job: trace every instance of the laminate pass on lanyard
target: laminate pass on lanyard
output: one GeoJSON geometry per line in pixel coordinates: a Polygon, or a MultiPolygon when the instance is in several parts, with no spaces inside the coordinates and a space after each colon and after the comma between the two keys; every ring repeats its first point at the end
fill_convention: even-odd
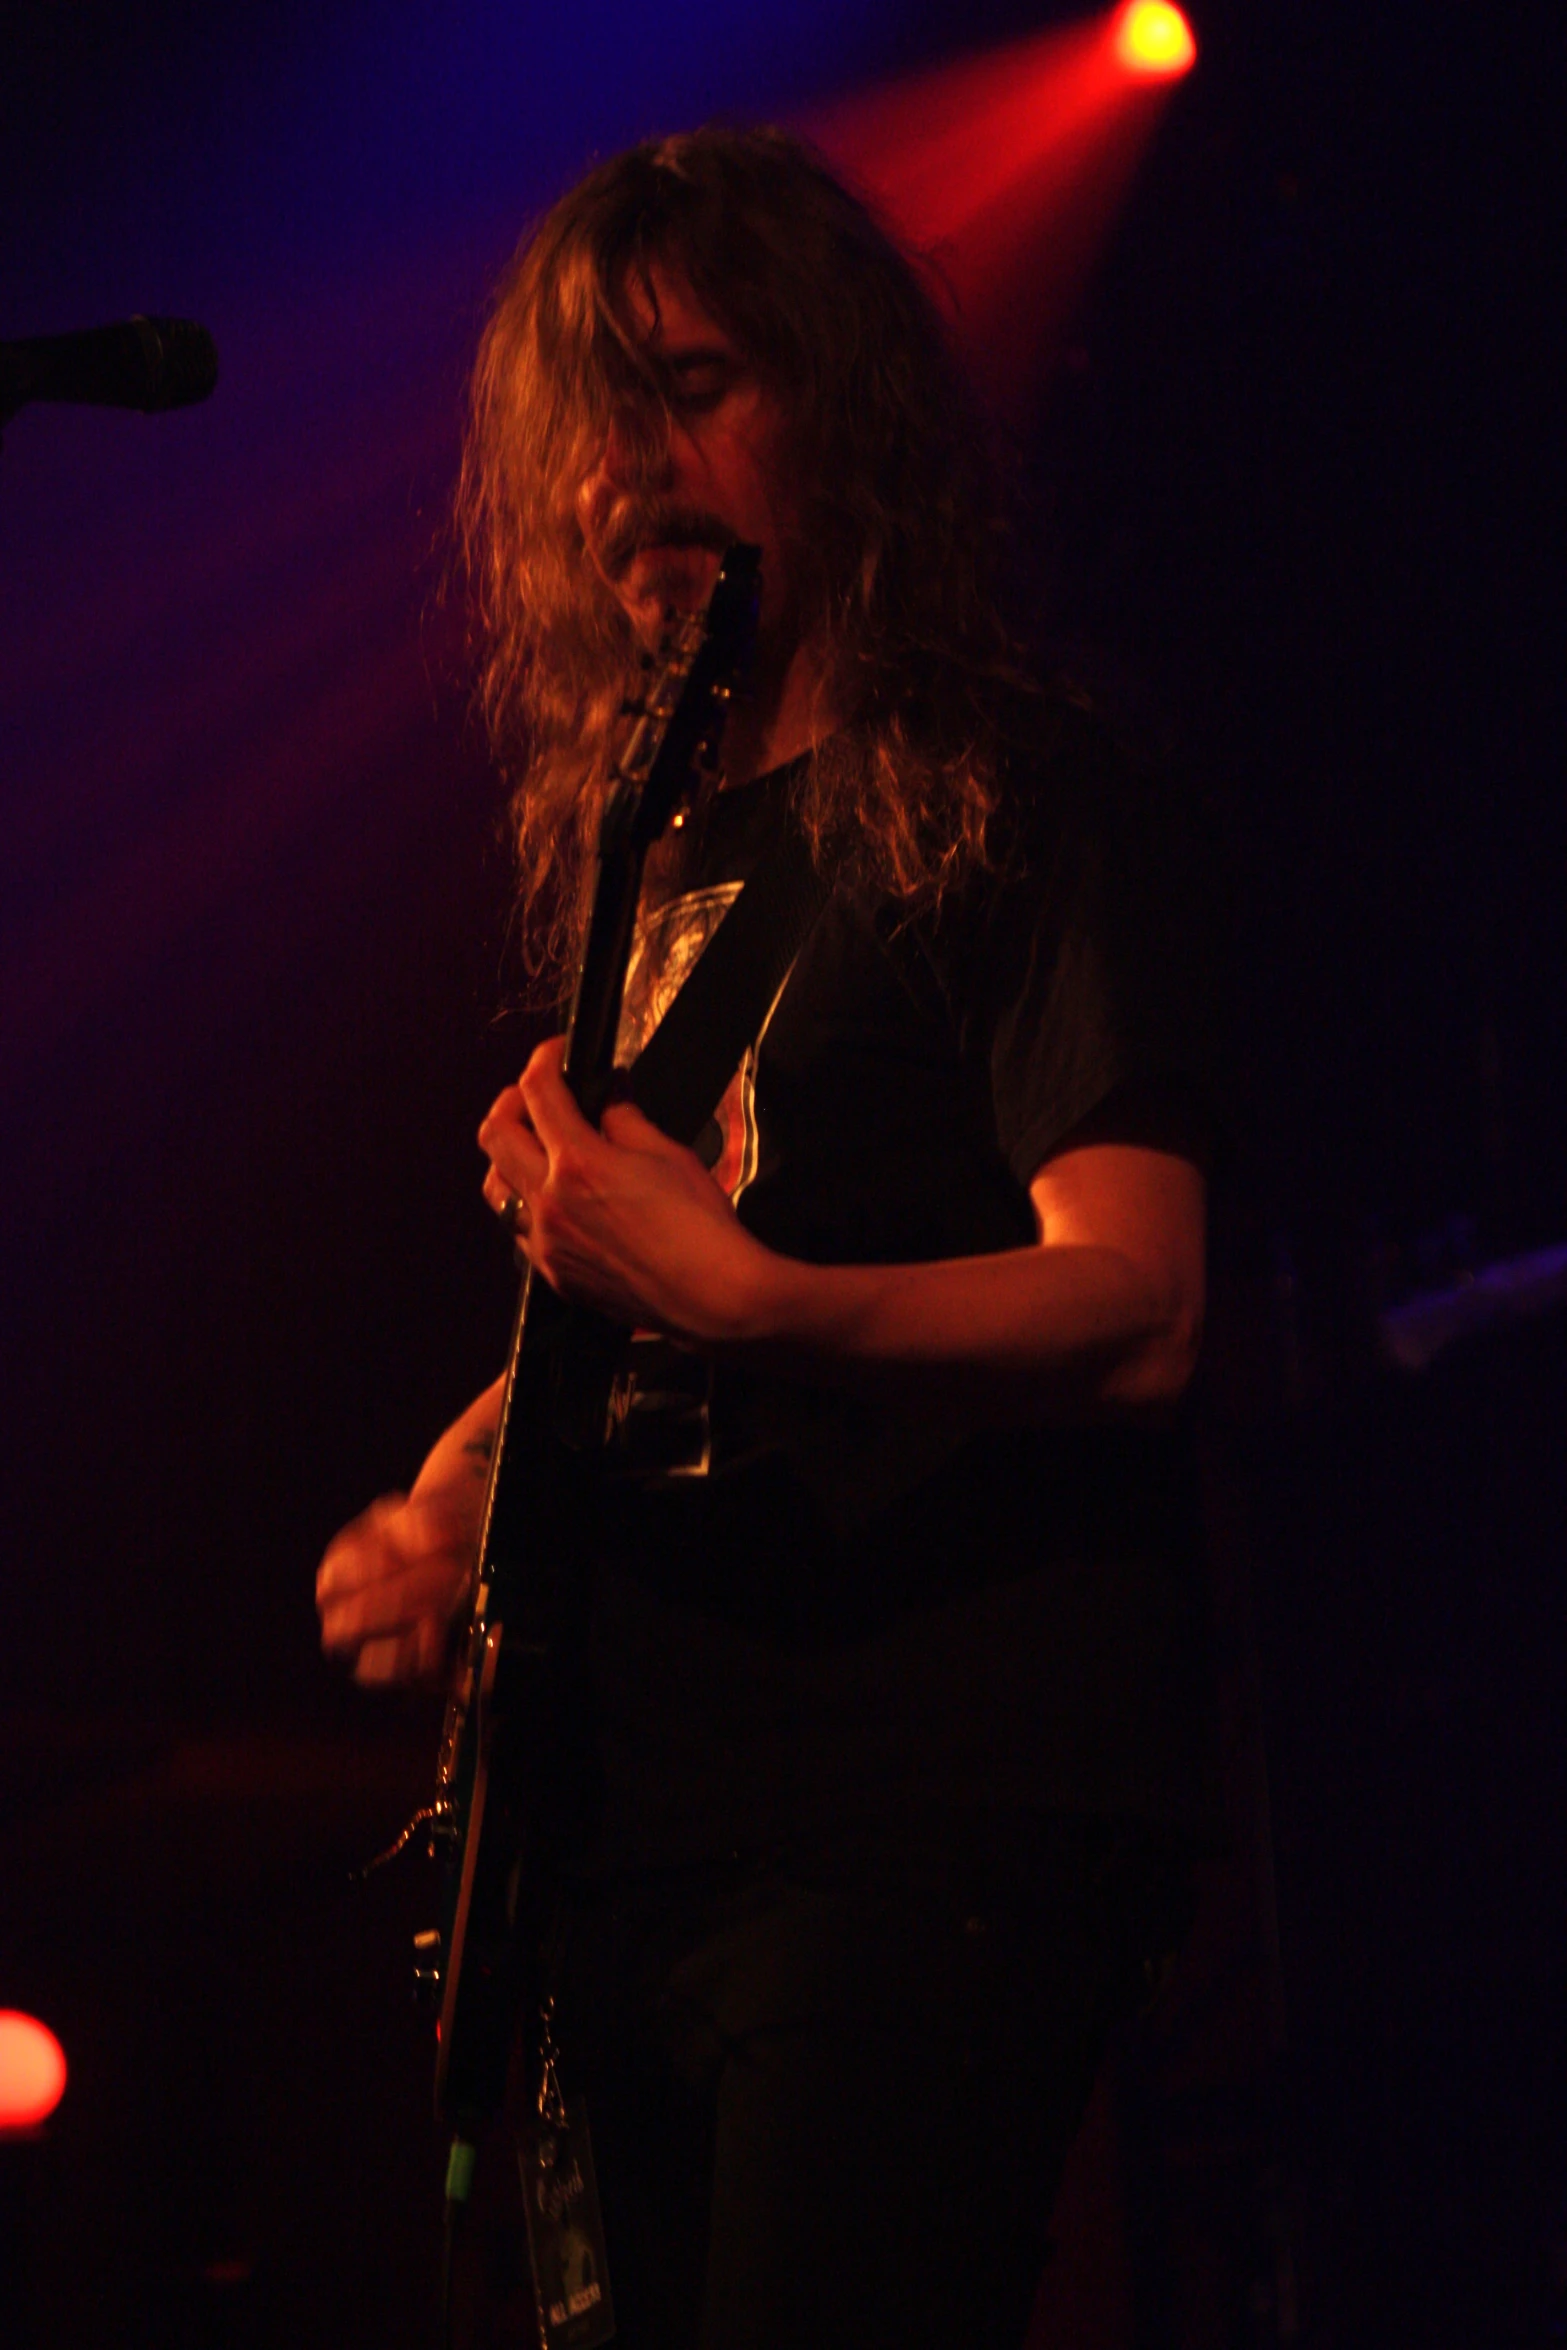
{"type": "Polygon", "coordinates": [[[614,2339],[615,2326],[601,2213],[585,2109],[581,2100],[568,2101],[562,2122],[540,2121],[520,2134],[519,2159],[527,2229],[543,2350],[597,2350],[614,2339]]]}

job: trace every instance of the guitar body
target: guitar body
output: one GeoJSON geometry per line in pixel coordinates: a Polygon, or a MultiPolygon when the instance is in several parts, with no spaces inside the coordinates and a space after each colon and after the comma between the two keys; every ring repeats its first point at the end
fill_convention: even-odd
{"type": "Polygon", "coordinates": [[[497,1437],[491,1509],[473,1615],[441,1742],[434,1838],[449,1866],[449,1896],[436,2074],[437,2105],[454,2132],[469,2139],[499,2108],[534,1936],[526,1898],[544,1850],[571,1850],[591,1829],[593,1803],[579,1695],[595,1458],[602,1436],[615,1331],[563,1303],[528,1271],[519,1302],[514,1362],[497,1437]]]}
{"type": "MultiPolygon", "coordinates": [[[[521,1287],[484,1512],[473,1613],[442,1734],[430,1846],[446,1863],[449,1904],[435,1965],[427,1936],[422,1982],[441,1986],[436,2101],[459,2146],[469,2146],[501,2108],[519,2003],[539,1996],[532,1970],[540,1857],[578,1849],[593,1820],[594,1790],[581,1694],[588,1595],[587,1564],[596,1464],[604,1442],[609,1380],[620,1334],[591,1314],[566,1304],[528,1269],[521,1287]]],[[[704,614],[675,624],[620,762],[600,832],[595,890],[568,1034],[564,1074],[584,1112],[596,1120],[613,1093],[616,1037],[645,856],[689,791],[699,761],[713,759],[727,698],[754,636],[759,557],[752,547],[727,552],[704,614]]]]}

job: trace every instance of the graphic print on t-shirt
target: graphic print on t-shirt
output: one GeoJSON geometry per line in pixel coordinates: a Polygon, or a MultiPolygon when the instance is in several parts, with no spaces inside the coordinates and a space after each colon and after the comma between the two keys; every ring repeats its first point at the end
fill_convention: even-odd
{"type": "MultiPolygon", "coordinates": [[[[711,1365],[690,1349],[659,1335],[638,1333],[629,1344],[627,1365],[614,1382],[610,1404],[609,1458],[620,1474],[645,1485],[708,1474],[711,1464],[711,1365]]],[[[683,893],[639,914],[617,1032],[616,1064],[627,1067],[643,1049],[742,889],[738,879],[683,893]]],[[[714,1113],[721,1142],[711,1173],[735,1204],[756,1175],[759,1153],[755,1079],[759,1046],[788,981],[785,977],[714,1113]]]]}
{"type": "MultiPolygon", "coordinates": [[[[615,1054],[617,1066],[628,1066],[642,1051],[743,886],[738,879],[678,895],[639,917],[625,986],[615,1054]]],[[[755,1176],[758,1143],[754,1099],[755,1044],[751,1045],[715,1113],[723,1143],[712,1172],[733,1203],[755,1176]]]]}

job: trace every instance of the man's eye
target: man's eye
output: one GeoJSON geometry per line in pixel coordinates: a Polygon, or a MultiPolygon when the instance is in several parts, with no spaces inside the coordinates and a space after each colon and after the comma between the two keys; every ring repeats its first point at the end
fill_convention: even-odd
{"type": "Polygon", "coordinates": [[[716,408],[730,389],[734,371],[722,363],[712,363],[674,371],[669,394],[671,406],[678,412],[686,414],[701,413],[716,408]]]}

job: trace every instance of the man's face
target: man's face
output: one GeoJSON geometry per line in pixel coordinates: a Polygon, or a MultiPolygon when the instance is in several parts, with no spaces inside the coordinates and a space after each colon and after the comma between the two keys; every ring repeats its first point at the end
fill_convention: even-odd
{"type": "Polygon", "coordinates": [[[699,610],[711,590],[723,549],[739,540],[762,549],[762,629],[776,638],[792,596],[795,505],[784,479],[786,435],[782,406],[681,279],[656,263],[649,271],[653,300],[639,282],[629,288],[630,308],[664,377],[670,417],[668,436],[636,430],[623,414],[612,420],[598,458],[577,491],[577,514],[589,557],[626,612],[641,643],[654,646],[671,613],[699,610]]]}

